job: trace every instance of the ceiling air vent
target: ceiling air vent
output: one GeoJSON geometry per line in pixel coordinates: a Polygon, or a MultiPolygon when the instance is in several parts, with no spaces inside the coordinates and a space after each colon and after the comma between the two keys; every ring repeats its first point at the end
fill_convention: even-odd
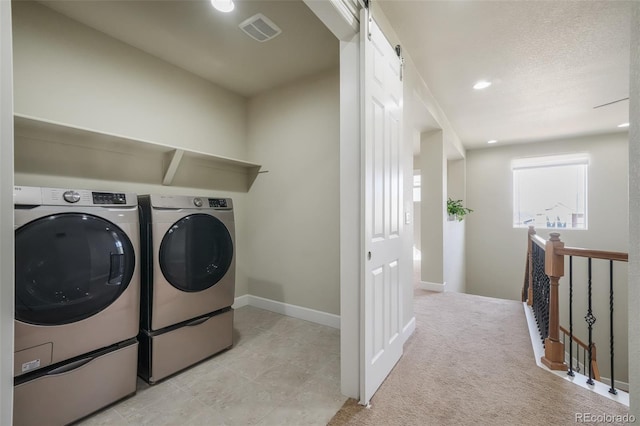
{"type": "Polygon", "coordinates": [[[272,39],[281,33],[283,31],[267,17],[259,13],[242,22],[239,26],[247,35],[260,42],[264,42],[272,39]]]}

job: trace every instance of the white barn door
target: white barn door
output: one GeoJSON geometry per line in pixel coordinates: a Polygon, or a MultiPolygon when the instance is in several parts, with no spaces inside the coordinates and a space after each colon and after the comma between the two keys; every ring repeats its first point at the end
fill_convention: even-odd
{"type": "Polygon", "coordinates": [[[361,345],[360,403],[366,405],[402,355],[402,292],[400,280],[400,268],[406,265],[401,259],[403,233],[402,156],[402,103],[403,87],[401,77],[401,60],[374,21],[369,19],[369,11],[361,10],[360,26],[361,49],[363,166],[363,246],[364,252],[361,291],[361,345]]]}

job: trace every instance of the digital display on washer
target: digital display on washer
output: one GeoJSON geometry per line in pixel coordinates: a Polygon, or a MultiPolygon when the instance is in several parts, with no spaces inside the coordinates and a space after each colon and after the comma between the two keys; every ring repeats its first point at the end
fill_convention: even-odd
{"type": "Polygon", "coordinates": [[[126,195],[123,193],[110,193],[96,192],[92,192],[93,200],[93,204],[126,204],[126,195]]]}
{"type": "Polygon", "coordinates": [[[227,206],[227,200],[225,199],[209,199],[209,207],[218,208],[226,208],[227,206]]]}

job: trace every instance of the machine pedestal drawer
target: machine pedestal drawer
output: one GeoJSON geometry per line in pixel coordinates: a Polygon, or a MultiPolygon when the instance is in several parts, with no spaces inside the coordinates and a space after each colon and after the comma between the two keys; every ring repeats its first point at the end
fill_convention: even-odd
{"type": "Polygon", "coordinates": [[[31,425],[37,426],[48,425],[64,425],[84,417],[116,401],[136,392],[136,373],[138,349],[138,341],[132,340],[125,346],[115,348],[104,353],[98,353],[85,358],[79,357],[67,363],[59,365],[33,378],[18,384],[14,388],[14,426],[31,425]]]}
{"type": "Polygon", "coordinates": [[[140,362],[148,364],[139,368],[139,375],[152,384],[162,379],[232,346],[233,342],[233,309],[213,315],[197,318],[179,327],[163,333],[155,334],[150,336],[141,334],[139,338],[141,342],[141,353],[140,362]]]}

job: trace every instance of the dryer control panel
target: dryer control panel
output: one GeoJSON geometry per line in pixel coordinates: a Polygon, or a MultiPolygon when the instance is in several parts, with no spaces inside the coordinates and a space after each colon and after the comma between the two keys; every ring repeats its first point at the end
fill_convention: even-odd
{"type": "Polygon", "coordinates": [[[228,207],[227,200],[225,199],[209,199],[209,207],[216,208],[226,208],[228,207]]]}
{"type": "Polygon", "coordinates": [[[114,193],[96,192],[92,192],[93,200],[93,204],[126,204],[126,193],[114,193]]]}
{"type": "Polygon", "coordinates": [[[204,196],[161,195],[157,194],[152,194],[150,195],[142,195],[141,197],[148,201],[152,208],[172,209],[191,209],[204,210],[208,209],[223,210],[233,210],[233,202],[231,198],[211,198],[204,196]]]}

